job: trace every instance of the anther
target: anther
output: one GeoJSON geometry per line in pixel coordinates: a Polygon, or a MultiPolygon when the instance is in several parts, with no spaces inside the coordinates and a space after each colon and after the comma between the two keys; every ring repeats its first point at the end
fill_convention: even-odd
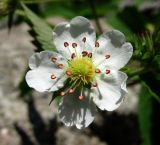
{"type": "Polygon", "coordinates": [[[72,47],[75,48],[77,47],[77,43],[72,43],[72,47]]]}
{"type": "Polygon", "coordinates": [[[56,79],[56,77],[53,73],[51,76],[51,79],[56,79]]]}
{"type": "Polygon", "coordinates": [[[57,60],[57,58],[55,57],[51,57],[51,60],[54,64],[57,60]]]}
{"type": "Polygon", "coordinates": [[[101,73],[101,70],[99,69],[95,69],[95,73],[101,73]]]}
{"type": "Polygon", "coordinates": [[[67,92],[71,94],[74,93],[74,89],[71,89],[67,92]]]}
{"type": "Polygon", "coordinates": [[[60,96],[65,96],[65,92],[60,92],[60,96]]]}
{"type": "Polygon", "coordinates": [[[106,69],[106,74],[109,74],[110,72],[110,70],[106,69]]]}
{"type": "Polygon", "coordinates": [[[95,47],[99,47],[100,46],[98,41],[97,43],[96,41],[95,46],[95,47]]]}
{"type": "Polygon", "coordinates": [[[78,98],[81,102],[84,98],[82,95],[78,97],[78,98]]]}
{"type": "Polygon", "coordinates": [[[92,83],[92,87],[97,87],[97,83],[92,83]]]}
{"type": "Polygon", "coordinates": [[[71,57],[73,60],[76,56],[76,54],[74,53],[72,53],[71,57]]]}
{"type": "Polygon", "coordinates": [[[91,58],[92,58],[92,53],[88,53],[88,57],[91,58]]]}
{"type": "Polygon", "coordinates": [[[105,55],[105,58],[108,59],[110,58],[110,55],[105,55]]]}
{"type": "Polygon", "coordinates": [[[83,51],[82,54],[83,58],[84,57],[88,55],[88,52],[87,51],[83,51]]]}
{"type": "Polygon", "coordinates": [[[85,36],[82,40],[85,44],[86,41],[86,38],[85,36]]]}
{"type": "Polygon", "coordinates": [[[66,74],[69,76],[73,75],[72,74],[72,72],[70,71],[66,71],[66,74]]]}
{"type": "Polygon", "coordinates": [[[62,69],[63,68],[63,64],[58,64],[57,67],[58,69],[62,69]]]}
{"type": "Polygon", "coordinates": [[[69,43],[68,42],[64,42],[64,47],[68,47],[69,45],[69,43]]]}

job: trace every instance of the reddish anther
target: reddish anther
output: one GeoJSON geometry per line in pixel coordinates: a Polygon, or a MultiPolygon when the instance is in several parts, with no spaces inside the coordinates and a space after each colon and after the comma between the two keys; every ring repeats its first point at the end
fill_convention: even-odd
{"type": "Polygon", "coordinates": [[[82,54],[83,58],[84,57],[88,55],[88,52],[87,51],[83,51],[82,54]]]}
{"type": "Polygon", "coordinates": [[[92,53],[88,53],[88,57],[91,58],[92,58],[92,53]]]}
{"type": "Polygon", "coordinates": [[[70,89],[69,92],[70,94],[74,93],[74,89],[70,89]]]}
{"type": "Polygon", "coordinates": [[[82,40],[85,44],[86,41],[86,38],[85,36],[82,40]]]}
{"type": "Polygon", "coordinates": [[[60,96],[65,96],[65,92],[60,92],[60,96]]]}
{"type": "Polygon", "coordinates": [[[71,57],[73,60],[76,56],[76,54],[74,53],[72,53],[71,57]]]}
{"type": "Polygon", "coordinates": [[[110,72],[110,70],[106,69],[106,74],[109,74],[110,72]]]}
{"type": "Polygon", "coordinates": [[[66,74],[69,76],[73,75],[72,74],[72,72],[70,71],[66,71],[66,74]]]}
{"type": "Polygon", "coordinates": [[[57,58],[55,57],[51,57],[51,60],[54,64],[57,60],[57,58]]]}
{"type": "Polygon", "coordinates": [[[64,47],[68,47],[69,45],[69,43],[68,42],[64,42],[64,47]]]}
{"type": "Polygon", "coordinates": [[[101,70],[100,69],[96,69],[95,72],[96,73],[101,73],[101,70]]]}
{"type": "Polygon", "coordinates": [[[99,42],[96,42],[95,45],[95,47],[99,47],[100,46],[99,42]]]}
{"type": "Polygon", "coordinates": [[[75,48],[77,47],[77,43],[72,43],[72,47],[75,48]]]}
{"type": "Polygon", "coordinates": [[[97,83],[95,82],[96,83],[92,83],[92,87],[97,87],[97,83]]]}
{"type": "Polygon", "coordinates": [[[56,79],[56,77],[53,73],[51,76],[51,79],[56,79]]]}
{"type": "Polygon", "coordinates": [[[62,69],[63,68],[63,64],[58,64],[57,67],[58,69],[62,69]]]}
{"type": "Polygon", "coordinates": [[[81,102],[84,98],[84,96],[79,96],[78,98],[81,102]]]}
{"type": "Polygon", "coordinates": [[[105,55],[105,58],[108,59],[110,58],[110,55],[105,55]]]}

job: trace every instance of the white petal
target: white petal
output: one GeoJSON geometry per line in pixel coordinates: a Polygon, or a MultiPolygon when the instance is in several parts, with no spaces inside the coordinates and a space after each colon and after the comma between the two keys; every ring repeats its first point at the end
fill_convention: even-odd
{"type": "Polygon", "coordinates": [[[46,51],[41,51],[43,52],[33,54],[30,58],[29,61],[29,65],[32,70],[28,71],[26,75],[26,81],[29,86],[40,92],[49,91],[55,91],[62,87],[63,87],[65,79],[67,78],[61,76],[65,75],[64,74],[64,70],[63,69],[59,69],[57,68],[57,64],[63,64],[63,65],[65,68],[67,64],[65,59],[60,55],[58,53],[46,51]],[[53,57],[57,59],[56,63],[53,63],[52,60],[53,57]],[[51,77],[53,74],[56,78],[55,79],[51,79],[51,77]]]}
{"type": "Polygon", "coordinates": [[[54,43],[58,51],[64,56],[69,59],[71,57],[71,53],[75,53],[75,49],[77,53],[81,53],[83,51],[84,47],[88,50],[92,50],[92,48],[94,48],[96,37],[96,35],[93,28],[92,27],[88,19],[85,18],[80,16],[76,16],[78,17],[73,18],[70,23],[65,22],[58,24],[55,28],[53,32],[53,37],[54,43]],[[74,48],[72,47],[72,43],[76,43],[78,47],[74,48]],[[66,42],[70,45],[67,47],[68,48],[64,47],[64,44],[66,42]],[[84,36],[86,39],[86,43],[84,44],[83,40],[84,36]]]}
{"type": "Polygon", "coordinates": [[[94,88],[92,88],[92,94],[93,100],[98,107],[102,110],[106,109],[104,110],[112,111],[119,107],[123,100],[125,92],[126,92],[126,82],[127,78],[126,74],[125,74],[121,72],[112,70],[110,74],[102,74],[98,79],[97,77],[97,82],[98,86],[94,88]]]}
{"type": "Polygon", "coordinates": [[[98,49],[97,47],[97,54],[96,52],[94,61],[95,65],[100,64],[99,67],[99,68],[103,68],[102,69],[107,67],[111,69],[116,69],[118,70],[127,64],[127,63],[131,57],[133,53],[133,48],[131,44],[127,42],[125,42],[125,38],[123,34],[120,32],[116,30],[113,30],[106,33],[101,36],[100,37],[98,41],[100,45],[98,49]],[[105,58],[106,55],[110,55],[110,58],[106,59],[105,58]],[[99,63],[102,62],[104,63],[99,63]]]}
{"type": "Polygon", "coordinates": [[[73,18],[70,23],[71,24],[70,31],[71,34],[73,38],[75,38],[79,40],[80,44],[83,44],[82,40],[85,36],[86,38],[86,50],[94,51],[93,50],[94,46],[95,48],[96,34],[93,27],[92,26],[89,20],[81,16],[76,16],[78,17],[73,18]]]}
{"type": "Polygon", "coordinates": [[[94,119],[95,110],[96,110],[95,106],[92,101],[89,100],[89,91],[87,91],[83,92],[84,99],[81,101],[77,98],[80,96],[80,92],[81,91],[77,90],[76,94],[71,94],[67,96],[64,96],[61,101],[59,108],[59,116],[63,123],[67,126],[71,126],[76,125],[76,127],[80,129],[83,128],[87,127],[94,119]]]}

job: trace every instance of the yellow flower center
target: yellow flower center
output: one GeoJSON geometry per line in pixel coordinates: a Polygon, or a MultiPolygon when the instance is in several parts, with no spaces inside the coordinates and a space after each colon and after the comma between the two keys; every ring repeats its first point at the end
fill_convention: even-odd
{"type": "Polygon", "coordinates": [[[69,67],[68,67],[67,71],[71,73],[70,77],[71,81],[76,82],[82,83],[83,85],[88,84],[92,82],[95,75],[95,68],[92,62],[91,58],[85,57],[81,57],[83,58],[76,58],[72,60],[71,59],[68,63],[69,67]]]}

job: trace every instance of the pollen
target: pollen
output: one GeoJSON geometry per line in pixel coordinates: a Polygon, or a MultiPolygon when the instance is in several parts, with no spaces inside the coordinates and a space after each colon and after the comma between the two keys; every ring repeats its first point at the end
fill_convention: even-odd
{"type": "Polygon", "coordinates": [[[74,53],[72,53],[71,57],[73,60],[76,56],[76,54],[74,53]]]}
{"type": "Polygon", "coordinates": [[[66,75],[71,76],[72,74],[73,73],[69,70],[67,70],[66,73],[66,75]]]}
{"type": "Polygon", "coordinates": [[[79,96],[78,98],[81,102],[84,98],[83,96],[79,96]]]}
{"type": "Polygon", "coordinates": [[[100,46],[99,42],[96,42],[95,44],[95,48],[96,46],[97,48],[100,46]]]}
{"type": "Polygon", "coordinates": [[[105,55],[105,58],[108,59],[110,58],[110,55],[105,55]]]}
{"type": "Polygon", "coordinates": [[[61,96],[65,96],[66,95],[65,92],[61,92],[60,95],[61,96]]]}
{"type": "Polygon", "coordinates": [[[64,42],[64,47],[68,47],[69,45],[69,43],[68,42],[64,42]]]}
{"type": "Polygon", "coordinates": [[[53,74],[51,74],[51,79],[56,79],[56,76],[53,74]]]}
{"type": "Polygon", "coordinates": [[[57,67],[58,69],[62,69],[63,68],[63,64],[58,64],[57,67]]]}
{"type": "Polygon", "coordinates": [[[55,57],[51,57],[51,60],[54,64],[57,60],[57,58],[55,57]]]}
{"type": "Polygon", "coordinates": [[[92,82],[95,75],[95,68],[92,62],[91,58],[87,57],[83,57],[81,58],[77,58],[73,60],[70,60],[68,63],[69,67],[67,71],[66,70],[66,75],[68,72],[72,72],[72,76],[71,74],[70,78],[72,81],[81,82],[81,84],[88,84],[92,82]]]}
{"type": "Polygon", "coordinates": [[[72,43],[72,47],[75,48],[77,47],[77,43],[72,43]]]}
{"type": "Polygon", "coordinates": [[[101,70],[97,68],[96,70],[95,68],[95,73],[101,73],[101,70]]]}
{"type": "Polygon", "coordinates": [[[82,54],[83,58],[84,57],[88,55],[88,52],[87,51],[83,51],[82,54]]]}
{"type": "Polygon", "coordinates": [[[92,87],[97,87],[98,86],[96,82],[94,83],[92,83],[92,87]]]}
{"type": "Polygon", "coordinates": [[[106,74],[109,74],[110,72],[110,70],[106,69],[106,74]]]}
{"type": "Polygon", "coordinates": [[[85,44],[86,41],[86,38],[85,36],[82,40],[85,44]]]}
{"type": "Polygon", "coordinates": [[[74,89],[71,89],[67,92],[70,94],[74,93],[74,89]]]}
{"type": "Polygon", "coordinates": [[[88,57],[91,58],[92,58],[92,53],[88,53],[88,57]]]}

